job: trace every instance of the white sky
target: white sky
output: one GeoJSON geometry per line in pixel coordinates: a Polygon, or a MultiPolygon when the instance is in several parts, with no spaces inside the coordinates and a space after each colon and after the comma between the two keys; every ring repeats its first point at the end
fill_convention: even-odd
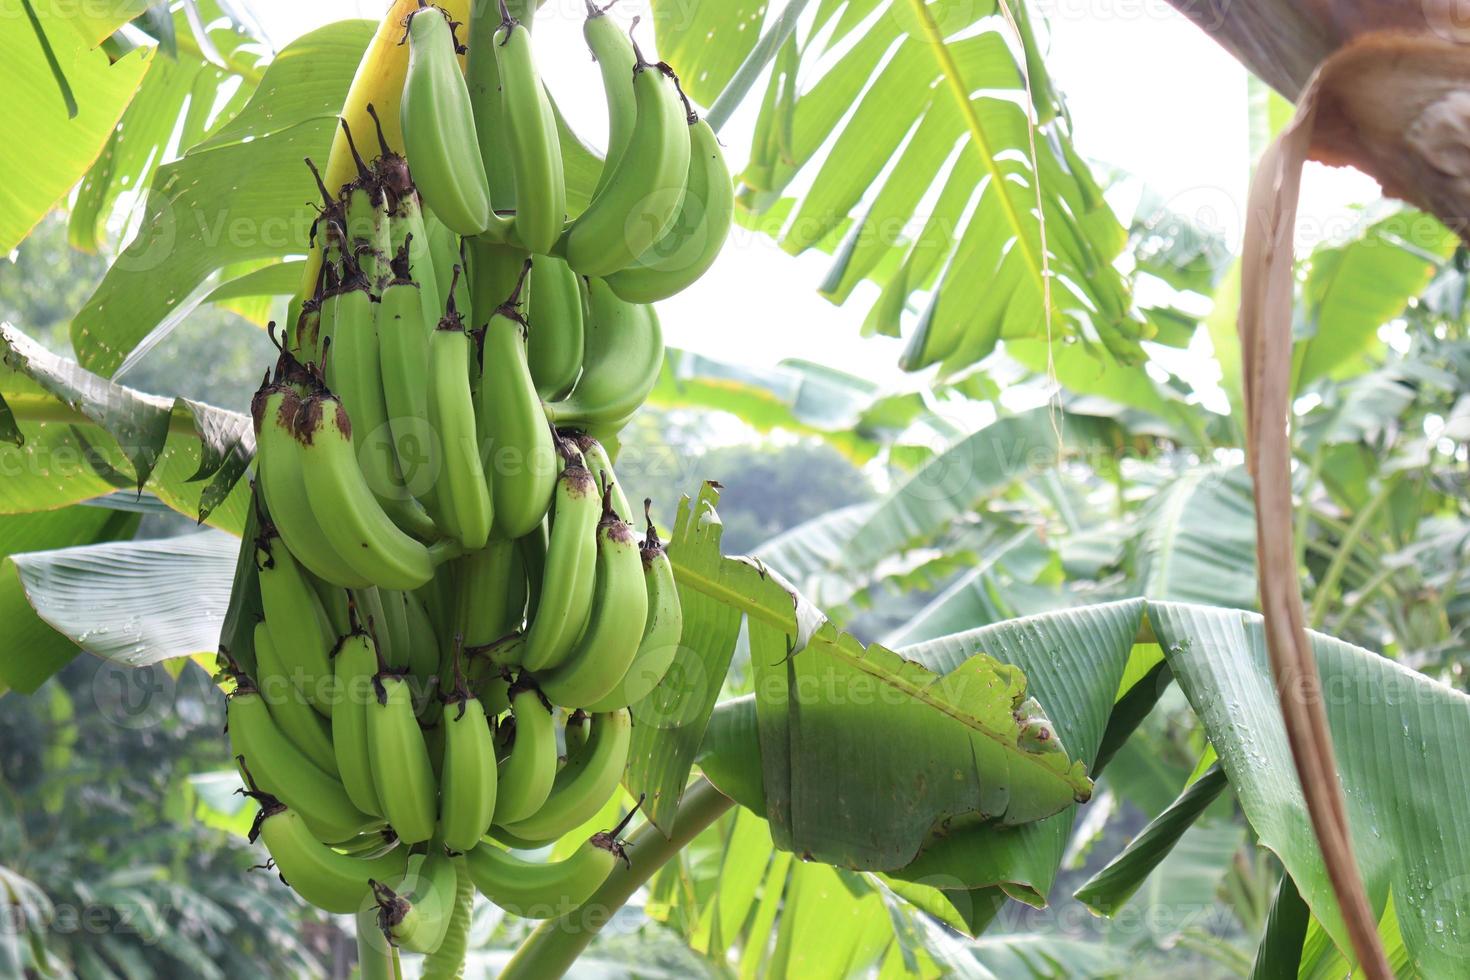
{"type": "MultiPolygon", "coordinates": [[[[1067,99],[1081,153],[1138,174],[1179,209],[1213,221],[1235,240],[1249,171],[1245,72],[1221,49],[1161,0],[1038,0],[1052,30],[1049,67],[1067,99]]],[[[716,267],[695,286],[659,306],[669,343],[735,362],[766,366],[786,357],[808,358],[882,381],[901,381],[896,340],[855,340],[871,294],[860,292],[843,307],[834,307],[815,293],[830,260],[818,252],[791,259],[767,238],[735,229],[716,267]]],[[[549,0],[537,16],[537,59],[566,117],[590,144],[602,145],[607,126],[600,78],[581,37],[585,0],[549,0]]],[[[343,17],[380,17],[385,0],[253,0],[250,5],[278,46],[314,27],[343,17]]],[[[1347,205],[1377,198],[1377,184],[1355,171],[1334,171],[1313,165],[1303,184],[1302,219],[1319,227],[1342,227],[1347,205]]],[[[746,159],[753,112],[740,112],[720,133],[736,172],[746,159]]],[[[626,24],[636,14],[644,14],[639,43],[653,47],[646,0],[621,0],[613,10],[626,24]]]]}

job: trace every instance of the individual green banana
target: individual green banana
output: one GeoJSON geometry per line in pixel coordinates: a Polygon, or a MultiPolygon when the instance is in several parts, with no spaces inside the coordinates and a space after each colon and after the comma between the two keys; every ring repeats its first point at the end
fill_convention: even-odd
{"type": "Polygon", "coordinates": [[[608,146],[593,197],[601,192],[615,172],[635,129],[638,111],[637,101],[631,81],[637,60],[630,34],[624,31],[607,13],[611,6],[599,8],[591,0],[587,0],[587,17],[583,26],[584,38],[599,67],[608,108],[609,124],[608,146]]]}
{"type": "Polygon", "coordinates": [[[534,672],[556,667],[564,660],[581,634],[590,611],[597,555],[596,528],[601,514],[600,497],[594,480],[575,448],[564,442],[560,445],[567,461],[556,485],[553,517],[539,595],[521,653],[523,666],[534,672]]]}
{"type": "Polygon", "coordinates": [[[374,584],[389,589],[415,589],[432,579],[437,562],[453,552],[439,543],[431,549],[402,531],[380,506],[364,480],[352,450],[350,421],[339,400],[329,394],[313,394],[302,403],[297,422],[297,433],[303,445],[303,480],[310,505],[328,540],[356,571],[374,584]]]}
{"type": "Polygon", "coordinates": [[[394,259],[395,277],[383,290],[378,311],[380,374],[386,411],[396,457],[406,490],[424,505],[431,517],[438,518],[434,488],[438,475],[438,446],[429,415],[429,394],[430,378],[429,347],[430,325],[424,319],[419,285],[410,279],[404,251],[394,259]]]}
{"type": "Polygon", "coordinates": [[[366,714],[369,756],[378,797],[383,805],[383,815],[402,841],[410,845],[429,840],[434,832],[437,814],[437,789],[429,750],[415,713],[414,692],[406,676],[381,670],[374,679],[376,697],[368,699],[366,714]]]}
{"type": "Polygon", "coordinates": [[[426,210],[423,216],[435,279],[434,289],[440,302],[435,308],[426,312],[424,320],[426,334],[437,323],[451,290],[454,266],[463,265],[461,254],[463,239],[449,228],[430,211],[426,210]]]}
{"type": "Polygon", "coordinates": [[[351,597],[349,591],[329,584],[314,576],[308,575],[308,580],[316,592],[333,631],[334,636],[339,637],[352,631],[351,597]]]}
{"type": "Polygon", "coordinates": [[[617,789],[626,766],[631,740],[631,718],[627,708],[612,712],[593,714],[588,742],[556,774],[551,791],[543,805],[531,816],[515,821],[497,821],[509,834],[529,840],[555,840],[593,817],[617,789]]]}
{"type": "MultiPolygon", "coordinates": [[[[429,419],[439,441],[440,471],[435,484],[436,510],[448,533],[470,551],[483,548],[489,536],[494,515],[492,489],[484,471],[476,428],[476,410],[470,386],[470,342],[451,292],[447,310],[430,339],[429,419]]],[[[455,280],[459,279],[457,266],[455,280]]]]}
{"type": "Polygon", "coordinates": [[[423,6],[409,15],[408,32],[410,56],[401,105],[402,126],[406,151],[421,196],[438,218],[460,235],[479,235],[491,227],[493,216],[487,179],[480,152],[468,90],[457,57],[457,45],[447,14],[437,7],[423,6]]]}
{"type": "Polygon", "coordinates": [[[542,807],[551,791],[557,770],[557,745],[553,713],[548,703],[527,676],[523,675],[511,685],[510,692],[514,740],[510,753],[500,765],[494,820],[497,824],[508,823],[530,817],[542,807]]]}
{"type": "Polygon", "coordinates": [[[473,848],[489,829],[495,812],[497,792],[497,770],[493,738],[483,705],[466,686],[462,669],[463,641],[457,638],[455,645],[453,687],[445,697],[441,726],[444,731],[444,743],[439,814],[439,837],[450,851],[464,852],[473,848]]]}
{"type": "Polygon", "coordinates": [[[562,664],[537,676],[543,693],[554,703],[571,708],[587,707],[610,694],[622,680],[635,658],[646,623],[647,600],[638,539],[632,527],[612,510],[611,487],[604,494],[603,514],[596,531],[597,549],[594,592],[589,622],[575,649],[562,664]]]}
{"type": "Polygon", "coordinates": [[[449,923],[441,943],[425,957],[419,980],[459,980],[462,976],[467,955],[469,930],[472,923],[475,888],[464,857],[452,858],[456,873],[456,889],[453,909],[449,923]]]}
{"type": "Polygon", "coordinates": [[[585,464],[604,493],[610,491],[613,510],[620,516],[630,520],[633,513],[631,506],[619,481],[617,480],[613,465],[605,447],[595,438],[588,433],[577,430],[571,430],[560,434],[565,438],[570,438],[582,453],[585,464]]]}
{"type": "Polygon", "coordinates": [[[438,631],[424,603],[414,592],[403,592],[402,594],[409,631],[408,665],[412,673],[419,677],[428,677],[438,672],[441,657],[438,631]]]}
{"type": "Polygon", "coordinates": [[[357,587],[369,584],[331,545],[311,509],[305,493],[302,471],[301,446],[294,430],[294,422],[301,404],[300,396],[287,384],[272,383],[263,386],[255,395],[252,406],[257,445],[256,463],[258,486],[270,511],[270,520],[287,546],[314,575],[337,586],[357,587]]]}
{"type": "Polygon", "coordinates": [[[561,401],[547,403],[546,412],[556,425],[592,429],[626,420],[639,408],[657,381],[665,357],[660,324],[652,306],[624,303],[603,280],[589,279],[589,308],[582,374],[571,394],[561,401]]]}
{"type": "Polygon", "coordinates": [[[466,855],[466,867],[475,887],[489,900],[509,913],[525,918],[548,919],[567,913],[583,905],[607,878],[619,860],[629,861],[618,836],[637,810],[630,812],[613,831],[598,832],[568,857],[558,862],[536,862],[517,857],[489,842],[482,843],[466,855]]]}
{"type": "Polygon", "coordinates": [[[531,266],[527,261],[514,293],[491,314],[484,329],[478,423],[485,468],[495,506],[495,534],[508,539],[522,537],[540,522],[550,506],[558,475],[558,462],[551,431],[527,363],[525,322],[518,309],[519,293],[531,266]]]}
{"type": "Polygon", "coordinates": [[[380,826],[382,822],[354,807],[339,779],[317,766],[289,740],[270,716],[268,707],[249,678],[241,677],[227,704],[227,724],[233,752],[247,777],[266,792],[278,798],[300,814],[318,839],[330,842],[343,841],[380,826]]]}
{"type": "Polygon", "coordinates": [[[647,63],[634,44],[635,62],[632,79],[637,112],[634,129],[613,175],[565,234],[565,256],[573,269],[585,276],[605,276],[630,266],[666,233],[678,214],[688,178],[691,148],[688,132],[688,113],[672,70],[667,65],[647,63]]]}
{"type": "Polygon", "coordinates": [[[394,650],[395,633],[389,626],[389,617],[383,603],[384,590],[371,587],[364,589],[352,590],[351,595],[357,620],[371,637],[377,653],[388,666],[406,667],[406,652],[394,650]]]}
{"type": "Polygon", "coordinates": [[[465,74],[473,111],[480,152],[489,183],[491,199],[501,211],[512,207],[515,199],[514,174],[506,163],[509,156],[505,107],[501,95],[501,84],[495,49],[495,33],[501,22],[501,14],[497,3],[481,0],[471,5],[468,50],[465,74]]]}
{"type": "Polygon", "coordinates": [[[497,61],[510,162],[516,189],[516,213],[513,230],[515,239],[530,252],[548,253],[560,237],[566,214],[566,194],[560,140],[549,98],[534,63],[528,27],[514,18],[501,0],[502,23],[494,36],[494,48],[497,61]]]}
{"type": "Polygon", "coordinates": [[[266,626],[272,640],[282,674],[290,680],[308,704],[330,718],[333,698],[333,672],[328,656],[336,644],[336,635],[314,589],[283,540],[266,532],[257,544],[255,554],[266,626]]]}
{"type": "Polygon", "coordinates": [[[586,710],[580,708],[573,711],[568,715],[564,728],[565,755],[569,757],[579,752],[587,743],[590,733],[591,716],[586,710]]]}
{"type": "Polygon", "coordinates": [[[527,360],[537,392],[545,399],[561,398],[571,391],[581,370],[584,343],[585,317],[582,281],[564,260],[554,256],[536,255],[532,257],[531,292],[528,307],[527,360]]]}
{"type": "Polygon", "coordinates": [[[376,788],[370,756],[367,726],[368,703],[377,699],[374,680],[379,668],[379,657],[370,636],[361,629],[343,637],[334,658],[339,700],[332,717],[332,741],[336,765],[346,792],[354,806],[366,813],[382,816],[384,809],[376,788]]]}
{"type": "Polygon", "coordinates": [[[432,540],[439,536],[434,523],[406,487],[398,462],[383,389],[377,311],[380,304],[372,297],[366,277],[350,265],[347,279],[325,300],[331,339],[326,378],[333,393],[341,400],[351,419],[353,443],[358,464],[370,489],[383,507],[400,527],[421,539],[432,540]]]}
{"type": "Polygon", "coordinates": [[[358,151],[347,121],[339,117],[339,123],[357,169],[358,177],[343,188],[343,211],[347,250],[371,287],[378,290],[388,277],[390,260],[392,256],[385,192],[374,171],[370,169],[358,151]]]}
{"type": "Polygon", "coordinates": [[[628,267],[607,276],[607,285],[620,297],[628,302],[649,303],[675,295],[694,283],[710,269],[722,249],[732,224],[734,203],[733,182],[715,133],[709,124],[691,111],[688,129],[691,149],[686,191],[678,214],[666,232],[628,267]]]}
{"type": "Polygon", "coordinates": [[[508,603],[514,592],[512,577],[516,572],[516,542],[502,538],[494,538],[484,548],[460,558],[456,572],[456,580],[459,587],[458,606],[458,621],[467,649],[486,647],[519,626],[519,620],[511,624],[508,603]]]}
{"type": "Polygon", "coordinates": [[[274,720],[288,739],[316,765],[328,774],[336,774],[337,769],[331,736],[326,720],[303,698],[282,662],[266,623],[262,621],[256,625],[253,638],[257,662],[255,673],[256,684],[274,720]]]}
{"type": "Polygon", "coordinates": [[[370,880],[398,879],[405,872],[409,854],[406,848],[395,847],[379,857],[366,858],[344,854],[317,840],[300,814],[267,796],[251,832],[252,842],[258,837],[265,846],[288,885],[309,903],[329,913],[350,914],[357,912],[371,894],[370,880]]]}
{"type": "MultiPolygon", "coordinates": [[[[419,283],[425,323],[433,322],[442,306],[422,202],[405,158],[391,149],[384,135],[381,122],[373,105],[369,104],[365,109],[375,122],[380,155],[374,162],[374,170],[387,195],[388,224],[390,245],[387,255],[390,261],[404,249],[408,250],[410,278],[419,283]]],[[[391,277],[386,277],[379,288],[384,288],[391,277]]]]}
{"type": "Polygon", "coordinates": [[[448,929],[456,905],[457,877],[454,861],[439,846],[433,846],[426,855],[410,857],[405,875],[391,883],[374,880],[372,889],[379,906],[379,926],[393,944],[412,952],[429,953],[440,945],[448,929]]]}
{"type": "Polygon", "coordinates": [[[650,501],[645,501],[647,531],[640,553],[647,598],[647,620],[634,661],[622,679],[607,696],[589,705],[589,710],[600,712],[637,704],[660,683],[678,653],[683,630],[683,615],[672,565],[647,512],[650,501]]]}
{"type": "Polygon", "coordinates": [[[380,607],[383,613],[383,623],[379,630],[385,630],[388,639],[384,651],[385,659],[390,666],[412,668],[410,651],[414,642],[403,597],[406,593],[398,590],[378,589],[380,607]],[[391,659],[388,655],[390,649],[392,653],[391,659]]]}

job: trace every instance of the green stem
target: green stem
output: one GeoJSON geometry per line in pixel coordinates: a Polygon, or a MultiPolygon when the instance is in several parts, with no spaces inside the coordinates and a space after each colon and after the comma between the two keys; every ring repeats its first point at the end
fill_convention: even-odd
{"type": "Polygon", "coordinates": [[[653,874],[733,806],[733,801],[719,792],[703,777],[686,790],[674,822],[672,837],[665,839],[658,829],[647,822],[630,836],[627,849],[632,866],[620,864],[587,902],[573,912],[541,923],[522,944],[500,974],[500,980],[551,980],[566,973],[604,925],[653,874]]]}
{"type": "Polygon", "coordinates": [[[706,122],[717,132],[729,118],[757,80],[766,66],[796,29],[799,18],[810,0],[792,0],[779,16],[769,32],[760,39],[706,114],[706,122]]]}
{"type": "Polygon", "coordinates": [[[1319,628],[1325,617],[1328,605],[1337,587],[1351,555],[1369,522],[1396,487],[1398,477],[1388,478],[1374,497],[1369,500],[1354,518],[1339,546],[1338,551],[1314,595],[1309,621],[1311,628],[1319,628]]]}

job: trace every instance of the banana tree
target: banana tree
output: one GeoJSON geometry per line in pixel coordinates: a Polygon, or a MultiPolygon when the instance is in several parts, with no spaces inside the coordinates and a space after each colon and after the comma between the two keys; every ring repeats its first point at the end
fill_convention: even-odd
{"type": "MultiPolygon", "coordinates": [[[[705,957],[784,974],[1112,971],[1123,965],[1087,943],[1035,952],[1017,935],[966,941],[1049,899],[1072,843],[1086,837],[1086,803],[1175,680],[1209,746],[1142,834],[1077,894],[1091,909],[1115,914],[1229,788],[1256,839],[1283,867],[1256,966],[1339,974],[1354,954],[1311,827],[1275,701],[1259,617],[1229,608],[1254,604],[1252,502],[1238,467],[1170,455],[1180,446],[1228,450],[1233,437],[1144,368],[1143,338],[1184,347],[1197,328],[1169,310],[1136,306],[1130,287],[1149,275],[1208,292],[1221,277],[1185,239],[1119,221],[1069,140],[1067,117],[1021,7],[909,3],[803,4],[764,14],[753,6],[653,3],[658,44],[717,123],[764,78],[754,153],[739,177],[744,221],[794,252],[816,247],[835,255],[825,292],[840,302],[865,278],[881,288],[865,330],[909,335],[905,366],[940,365],[940,382],[893,392],[802,364],[764,375],[671,353],[655,400],[735,409],[755,425],[808,433],[888,468],[897,486],[887,497],[792,531],[749,560],[723,555],[715,487],[690,488],[669,535],[687,625],[674,671],[640,703],[626,787],[649,817],[629,838],[631,862],[579,909],[530,932],[506,967],[535,976],[569,968],[613,912],[634,897],[705,957]],[[1065,409],[1003,414],[983,428],[951,421],[934,399],[990,402],[998,382],[1043,371],[1049,358],[1072,399],[1065,409]],[[891,590],[947,588],[881,644],[843,633],[803,593],[849,618],[891,590]],[[934,190],[938,203],[911,238],[884,233],[934,190]],[[1090,539],[1082,533],[1094,516],[1123,518],[1090,539]],[[1114,270],[1124,248],[1140,259],[1132,278],[1114,270]],[[810,190],[782,199],[809,164],[810,190]],[[874,198],[865,191],[894,159],[874,198]],[[1092,464],[1078,480],[1070,455],[1092,464]]],[[[298,158],[326,155],[373,25],[331,24],[260,62],[220,48],[193,16],[71,25],[41,10],[14,38],[54,55],[64,37],[104,83],[57,71],[77,91],[125,90],[88,136],[57,112],[39,119],[77,142],[16,209],[14,240],[79,179],[72,239],[92,246],[123,185],[150,182],[138,229],[71,326],[75,363],[6,328],[0,418],[6,438],[6,601],[20,630],[0,661],[0,684],[31,692],[80,648],[133,667],[192,657],[211,670],[215,648],[251,620],[250,595],[229,597],[241,534],[247,534],[251,429],[242,414],[135,391],[110,379],[204,302],[238,305],[295,291],[309,240],[311,186],[298,158]],[[203,68],[186,76],[193,107],[229,74],[242,80],[224,110],[186,122],[183,154],[159,165],[183,101],[157,64],[184,69],[194,48],[203,68]],[[148,495],[214,529],[161,542],[133,541],[121,492],[148,495]],[[279,235],[220,235],[235,220],[279,235]],[[150,26],[160,44],[123,52],[150,26]]],[[[1408,219],[1368,229],[1353,246],[1315,257],[1300,302],[1321,340],[1304,345],[1295,383],[1321,401],[1302,417],[1300,451],[1311,477],[1304,563],[1319,583],[1316,621],[1353,633],[1365,606],[1401,607],[1383,630],[1352,635],[1388,646],[1422,642],[1403,628],[1422,589],[1401,566],[1379,581],[1375,560],[1443,540],[1419,529],[1421,514],[1457,522],[1452,465],[1426,481],[1421,448],[1404,439],[1399,468],[1365,465],[1389,417],[1414,419],[1401,365],[1353,376],[1379,329],[1428,284],[1443,298],[1463,297],[1444,229],[1408,219]]],[[[1467,720],[1464,696],[1361,647],[1314,636],[1325,689],[1360,693],[1328,704],[1355,849],[1389,960],[1433,976],[1454,969],[1468,934],[1463,787],[1446,779],[1467,720]]],[[[570,199],[586,200],[597,157],[564,130],[570,199]]],[[[1443,307],[1416,329],[1427,338],[1454,317],[1443,307]]],[[[1447,624],[1457,576],[1437,581],[1447,624]]]]}

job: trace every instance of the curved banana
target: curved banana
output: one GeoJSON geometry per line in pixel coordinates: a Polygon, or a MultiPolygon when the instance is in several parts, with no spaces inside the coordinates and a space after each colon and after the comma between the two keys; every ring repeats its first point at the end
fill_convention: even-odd
{"type": "Polygon", "coordinates": [[[649,303],[675,295],[691,285],[710,269],[722,249],[732,224],[734,203],[733,182],[715,133],[709,125],[691,112],[691,122],[688,128],[691,152],[686,191],[678,214],[665,233],[630,266],[608,276],[607,285],[620,297],[628,302],[649,303]]]}
{"type": "Polygon", "coordinates": [[[332,714],[333,672],[328,656],[336,644],[336,636],[316,593],[283,540],[271,537],[268,531],[257,544],[255,554],[265,621],[282,675],[289,679],[306,702],[328,718],[332,714]]]}
{"type": "Polygon", "coordinates": [[[546,412],[556,425],[594,429],[627,419],[639,408],[654,386],[663,367],[664,351],[660,324],[652,306],[625,303],[615,295],[605,281],[590,278],[587,332],[582,374],[571,394],[561,401],[547,403],[546,412]]]}
{"type": "Polygon", "coordinates": [[[317,838],[328,842],[344,841],[382,825],[379,821],[355,807],[338,779],[317,766],[289,740],[270,716],[268,706],[248,678],[242,678],[227,704],[227,724],[233,752],[247,775],[247,779],[300,814],[317,838]]]}
{"type": "Polygon", "coordinates": [[[339,700],[332,717],[332,742],[336,766],[347,794],[354,805],[365,813],[382,816],[384,811],[373,776],[367,729],[367,711],[369,700],[377,699],[373,679],[379,670],[379,658],[371,639],[365,632],[359,630],[343,637],[334,657],[339,700]]]}
{"type": "Polygon", "coordinates": [[[392,256],[387,216],[385,192],[374,171],[368,167],[359,152],[346,119],[339,117],[339,126],[345,138],[358,176],[343,187],[343,213],[347,247],[354,264],[361,270],[366,282],[374,288],[379,288],[388,277],[389,262],[392,256]]]}
{"type": "Polygon", "coordinates": [[[312,574],[337,586],[358,587],[369,584],[331,545],[312,512],[306,496],[302,475],[300,443],[294,431],[294,421],[300,409],[301,397],[288,385],[276,383],[263,386],[253,398],[252,411],[257,442],[256,464],[258,487],[270,511],[270,520],[286,545],[312,574]]]}
{"type": "Polygon", "coordinates": [[[550,840],[559,838],[592,818],[617,789],[626,766],[631,740],[631,718],[627,708],[593,715],[587,744],[556,773],[552,789],[545,802],[532,816],[516,821],[504,822],[504,829],[512,835],[530,840],[550,840]]]}
{"type": "Polygon", "coordinates": [[[483,704],[467,689],[461,668],[462,642],[456,641],[454,662],[454,687],[445,698],[441,726],[445,732],[439,813],[439,837],[450,851],[464,852],[473,848],[489,830],[495,812],[497,792],[497,770],[493,738],[483,704]]]}
{"type": "Polygon", "coordinates": [[[565,235],[565,255],[571,267],[584,276],[605,276],[630,266],[665,234],[680,210],[689,170],[691,148],[688,133],[688,112],[672,70],[663,64],[649,64],[634,45],[635,59],[632,82],[637,111],[635,126],[615,172],[581,215],[572,224],[565,235]]]}
{"type": "Polygon", "coordinates": [[[585,318],[582,281],[564,260],[554,256],[536,255],[532,257],[531,290],[528,306],[527,359],[536,390],[542,398],[553,399],[565,396],[572,388],[581,370],[584,344],[585,318]]]}
{"type": "Polygon", "coordinates": [[[515,739],[509,754],[499,766],[497,795],[494,817],[495,823],[508,823],[531,816],[545,803],[554,783],[558,754],[553,712],[537,688],[523,675],[509,688],[515,739]]]}
{"type": "Polygon", "coordinates": [[[455,578],[459,587],[458,606],[458,621],[467,649],[485,647],[504,636],[511,629],[520,626],[518,621],[512,626],[509,622],[508,602],[513,592],[512,576],[515,572],[515,542],[500,537],[489,541],[486,547],[459,560],[455,578]]]}
{"type": "Polygon", "coordinates": [[[489,842],[482,843],[465,856],[467,871],[475,886],[488,900],[513,915],[533,919],[551,919],[580,907],[605,881],[619,859],[626,858],[612,834],[596,834],[564,860],[544,863],[522,859],[489,842]]]}
{"type": "Polygon", "coordinates": [[[379,926],[392,944],[413,952],[427,953],[439,947],[448,929],[456,905],[457,875],[454,862],[441,847],[431,847],[427,855],[411,857],[404,875],[391,883],[374,880],[371,887],[379,905],[379,926]]]}
{"type": "Polygon", "coordinates": [[[553,668],[565,659],[583,630],[591,607],[597,551],[596,530],[601,513],[600,498],[592,475],[583,464],[579,453],[570,444],[562,443],[567,462],[557,482],[552,525],[548,541],[540,592],[525,638],[521,664],[533,672],[553,668]]]}
{"type": "Polygon", "coordinates": [[[468,90],[456,54],[456,42],[447,15],[437,8],[424,6],[410,15],[408,26],[410,56],[401,105],[401,120],[407,156],[421,195],[434,214],[454,231],[466,236],[485,233],[494,218],[468,90]]]}
{"type": "Polygon", "coordinates": [[[366,725],[370,761],[377,794],[383,805],[383,816],[404,843],[412,845],[429,840],[434,833],[437,813],[437,787],[426,741],[417,719],[414,706],[414,692],[405,676],[380,671],[374,679],[376,697],[369,699],[366,706],[366,725]]]}
{"type": "Polygon", "coordinates": [[[560,139],[550,101],[534,63],[529,30],[512,16],[501,0],[502,21],[493,38],[499,76],[510,162],[516,186],[516,212],[513,229],[515,239],[531,252],[546,253],[558,242],[566,214],[566,195],[560,139]]]}
{"type": "Polygon", "coordinates": [[[473,909],[475,888],[464,859],[459,857],[452,859],[456,873],[456,886],[453,910],[445,933],[439,945],[424,958],[420,980],[458,980],[462,977],[468,948],[468,937],[473,918],[473,909]]]}
{"type": "Polygon", "coordinates": [[[331,736],[326,720],[304,700],[281,660],[266,623],[262,621],[256,625],[253,638],[257,662],[255,673],[255,681],[262,697],[266,702],[272,718],[291,742],[317,766],[330,774],[338,774],[331,736]]]}
{"type": "Polygon", "coordinates": [[[492,313],[484,329],[478,423],[485,468],[495,505],[495,534],[508,539],[524,536],[542,520],[550,506],[558,475],[558,462],[549,425],[527,363],[526,324],[517,307],[520,289],[531,266],[527,261],[515,292],[492,313]]]}
{"type": "Polygon", "coordinates": [[[633,511],[621,485],[617,478],[610,458],[605,447],[591,434],[578,430],[574,430],[567,433],[561,433],[564,438],[570,438],[582,453],[585,464],[604,493],[611,493],[612,507],[615,513],[627,520],[631,520],[633,511]]]}
{"type": "Polygon", "coordinates": [[[339,398],[350,416],[357,462],[372,493],[398,525],[419,538],[431,540],[439,535],[433,522],[405,486],[395,451],[383,386],[377,317],[378,303],[370,293],[367,279],[353,268],[348,277],[325,301],[331,339],[326,376],[332,392],[339,398]]]}
{"type": "Polygon", "coordinates": [[[632,136],[637,120],[637,102],[631,81],[637,59],[631,38],[606,12],[611,6],[599,8],[591,0],[587,0],[587,17],[583,26],[584,37],[599,67],[608,108],[609,124],[608,146],[593,197],[601,192],[615,172],[632,136]]]}
{"type": "Polygon", "coordinates": [[[647,599],[638,539],[631,526],[612,512],[610,489],[604,496],[604,512],[597,529],[597,549],[594,594],[589,622],[575,649],[561,665],[537,677],[544,694],[556,704],[570,708],[586,707],[609,695],[623,679],[637,654],[646,623],[647,599]]]}
{"type": "Polygon", "coordinates": [[[258,835],[288,885],[309,903],[329,913],[350,914],[357,912],[371,892],[369,881],[399,878],[405,870],[409,856],[406,848],[395,847],[378,857],[360,857],[341,853],[316,839],[301,816],[278,801],[270,799],[264,805],[252,831],[252,839],[258,835]]]}
{"type": "Polygon", "coordinates": [[[429,420],[439,440],[440,471],[435,484],[436,510],[448,533],[470,551],[485,547],[494,517],[492,488],[483,469],[476,427],[476,410],[470,386],[470,343],[451,294],[447,311],[430,338],[429,420]]]}
{"type": "Polygon", "coordinates": [[[327,539],[358,573],[380,587],[395,589],[415,589],[429,581],[446,548],[435,544],[435,552],[399,529],[373,496],[357,466],[352,446],[350,421],[339,400],[329,394],[314,394],[302,403],[296,429],[303,444],[303,480],[310,505],[327,539]]]}
{"type": "Polygon", "coordinates": [[[432,322],[424,319],[420,285],[408,278],[401,251],[395,259],[396,278],[383,289],[378,312],[380,378],[393,447],[406,491],[419,500],[434,519],[440,517],[433,491],[437,478],[438,447],[429,415],[429,340],[432,322]]]}
{"type": "MultiPolygon", "coordinates": [[[[432,322],[442,307],[422,202],[406,160],[391,148],[384,133],[383,125],[374,106],[369,103],[367,111],[374,121],[381,155],[374,161],[374,172],[386,190],[389,239],[388,261],[407,249],[409,277],[419,283],[425,322],[432,322]]],[[[380,292],[394,276],[389,274],[377,285],[380,292]]]]}
{"type": "Polygon", "coordinates": [[[634,661],[618,685],[602,699],[588,706],[590,710],[600,712],[637,704],[658,686],[677,655],[683,631],[683,615],[672,565],[650,518],[640,554],[647,597],[647,620],[634,661]]]}

